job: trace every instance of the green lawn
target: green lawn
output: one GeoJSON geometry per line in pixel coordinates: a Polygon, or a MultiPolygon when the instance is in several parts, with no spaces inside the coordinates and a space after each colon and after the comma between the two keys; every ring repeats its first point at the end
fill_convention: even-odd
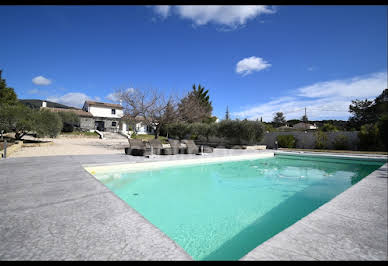
{"type": "MultiPolygon", "coordinates": [[[[131,138],[135,139],[148,140],[153,139],[156,137],[153,135],[137,135],[131,138]]],[[[159,138],[158,138],[162,143],[163,144],[168,144],[168,142],[167,138],[163,136],[159,136],[159,138]]]]}
{"type": "Polygon", "coordinates": [[[66,136],[77,136],[94,137],[99,137],[99,135],[95,132],[84,132],[75,131],[71,132],[61,132],[61,135],[66,136]]]}

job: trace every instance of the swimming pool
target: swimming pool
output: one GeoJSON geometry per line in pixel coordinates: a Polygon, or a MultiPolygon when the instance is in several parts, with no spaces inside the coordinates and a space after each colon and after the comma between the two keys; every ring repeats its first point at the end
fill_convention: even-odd
{"type": "Polygon", "coordinates": [[[353,159],[287,155],[277,155],[271,158],[183,165],[140,170],[113,170],[92,173],[112,191],[177,243],[195,260],[237,260],[262,243],[294,223],[333,198],[384,164],[384,161],[370,161],[353,159]]]}

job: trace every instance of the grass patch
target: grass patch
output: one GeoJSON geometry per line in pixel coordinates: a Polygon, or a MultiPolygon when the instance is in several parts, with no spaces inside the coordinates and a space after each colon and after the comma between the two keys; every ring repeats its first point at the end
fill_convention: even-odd
{"type": "MultiPolygon", "coordinates": [[[[144,135],[137,135],[131,138],[135,139],[139,139],[148,141],[148,140],[156,138],[155,137],[154,135],[146,134],[144,135]]],[[[163,136],[159,136],[159,138],[158,138],[161,142],[163,144],[168,144],[168,140],[167,138],[163,136]]]]}
{"type": "Polygon", "coordinates": [[[61,135],[64,136],[77,136],[94,137],[99,137],[99,135],[95,132],[84,132],[78,131],[74,131],[72,132],[62,132],[61,135]]]}
{"type": "Polygon", "coordinates": [[[279,150],[293,151],[297,151],[316,152],[325,152],[336,153],[340,153],[359,154],[375,154],[384,155],[388,155],[388,152],[378,151],[361,151],[343,150],[338,150],[312,149],[301,149],[283,148],[279,148],[279,150]]]}

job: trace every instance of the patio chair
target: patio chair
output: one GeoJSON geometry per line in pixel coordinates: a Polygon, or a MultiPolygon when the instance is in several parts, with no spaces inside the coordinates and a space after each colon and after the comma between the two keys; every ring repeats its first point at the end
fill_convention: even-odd
{"type": "Polygon", "coordinates": [[[129,154],[135,156],[141,156],[150,155],[150,149],[146,148],[145,144],[139,139],[128,139],[129,143],[129,148],[126,148],[126,154],[129,154]]]}
{"type": "Polygon", "coordinates": [[[179,140],[169,139],[168,140],[168,141],[171,147],[171,154],[175,154],[184,153],[186,152],[186,148],[181,146],[181,144],[179,140]]]}
{"type": "Polygon", "coordinates": [[[200,152],[199,147],[195,144],[193,140],[182,140],[182,141],[186,146],[186,152],[184,153],[191,154],[196,154],[200,152]]]}
{"type": "Polygon", "coordinates": [[[158,139],[153,139],[149,140],[150,147],[152,147],[153,151],[154,154],[161,155],[169,155],[173,154],[172,152],[172,148],[164,148],[160,140],[158,139]]]}

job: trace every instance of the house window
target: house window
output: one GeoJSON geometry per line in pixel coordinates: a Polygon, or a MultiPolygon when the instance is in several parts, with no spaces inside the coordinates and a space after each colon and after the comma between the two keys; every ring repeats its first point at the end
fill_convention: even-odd
{"type": "Polygon", "coordinates": [[[116,114],[116,110],[115,109],[111,109],[111,114],[116,114]]]}
{"type": "Polygon", "coordinates": [[[116,127],[116,122],[114,120],[112,123],[112,127],[116,127]]]}

